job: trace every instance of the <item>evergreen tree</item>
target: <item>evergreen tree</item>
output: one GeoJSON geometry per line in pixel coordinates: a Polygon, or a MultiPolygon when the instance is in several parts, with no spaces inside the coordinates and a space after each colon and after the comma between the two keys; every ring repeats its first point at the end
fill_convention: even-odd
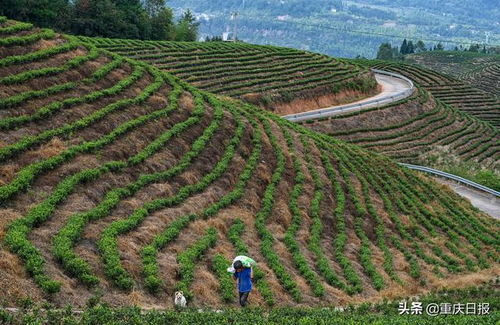
{"type": "Polygon", "coordinates": [[[415,48],[413,42],[411,40],[408,42],[407,49],[407,54],[411,54],[415,53],[415,48]]]}
{"type": "Polygon", "coordinates": [[[428,51],[427,50],[425,44],[422,40],[419,40],[416,44],[416,51],[417,53],[422,52],[428,51]]]}
{"type": "Polygon", "coordinates": [[[435,50],[440,51],[444,50],[444,47],[440,41],[435,48],[435,50]]]}
{"type": "Polygon", "coordinates": [[[196,19],[190,10],[187,10],[182,16],[177,25],[175,33],[175,41],[197,41],[198,31],[199,25],[200,23],[196,21],[196,19]]]}
{"type": "Polygon", "coordinates": [[[377,53],[377,59],[385,60],[389,60],[393,59],[393,51],[392,47],[390,43],[382,43],[379,48],[378,52],[377,53]]]}
{"type": "Polygon", "coordinates": [[[175,27],[173,21],[173,14],[171,8],[164,8],[157,12],[156,16],[151,17],[151,39],[158,40],[167,40],[172,39],[175,31],[175,27]]]}
{"type": "Polygon", "coordinates": [[[406,38],[405,38],[403,42],[402,43],[400,50],[400,53],[403,55],[408,54],[408,46],[406,38]]]}

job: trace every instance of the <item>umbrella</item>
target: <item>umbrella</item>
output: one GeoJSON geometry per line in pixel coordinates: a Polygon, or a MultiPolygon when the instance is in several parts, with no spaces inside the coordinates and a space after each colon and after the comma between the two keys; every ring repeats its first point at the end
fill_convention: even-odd
{"type": "Polygon", "coordinates": [[[233,266],[235,261],[241,261],[244,267],[250,267],[257,264],[256,263],[251,257],[241,255],[236,257],[235,257],[230,267],[226,269],[228,270],[227,271],[231,273],[235,273],[235,270],[233,266]]]}

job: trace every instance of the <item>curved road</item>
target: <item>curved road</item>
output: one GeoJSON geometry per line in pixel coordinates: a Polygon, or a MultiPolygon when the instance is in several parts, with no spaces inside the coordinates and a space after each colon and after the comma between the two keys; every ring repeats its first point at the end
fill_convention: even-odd
{"type": "Polygon", "coordinates": [[[369,108],[385,105],[405,98],[409,96],[413,93],[414,89],[413,83],[408,79],[400,75],[378,70],[374,70],[375,77],[382,89],[380,93],[374,96],[355,102],[344,105],[333,106],[301,113],[286,115],[282,117],[288,120],[296,122],[306,120],[322,118],[348,112],[357,111],[369,108]]]}
{"type": "Polygon", "coordinates": [[[432,177],[439,183],[447,185],[458,194],[470,201],[472,205],[484,212],[497,219],[500,219],[500,199],[488,193],[473,189],[465,185],[438,177],[432,177]]]}
{"type": "MultiPolygon", "coordinates": [[[[345,105],[334,106],[316,110],[301,113],[282,116],[285,119],[296,122],[306,120],[317,119],[344,113],[385,105],[405,98],[411,95],[414,90],[414,86],[411,80],[401,75],[379,70],[372,69],[379,84],[382,88],[381,92],[375,96],[345,105]]],[[[434,177],[439,182],[448,185],[453,190],[464,198],[469,199],[472,204],[479,209],[495,218],[500,219],[500,206],[499,199],[492,195],[446,179],[434,177]]]]}

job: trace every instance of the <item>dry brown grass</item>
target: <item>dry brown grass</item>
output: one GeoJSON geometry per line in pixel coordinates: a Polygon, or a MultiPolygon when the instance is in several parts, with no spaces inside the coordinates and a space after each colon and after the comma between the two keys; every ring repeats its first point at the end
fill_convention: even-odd
{"type": "MultiPolygon", "coordinates": [[[[374,95],[380,92],[378,88],[376,91],[369,93],[362,93],[358,91],[346,90],[340,92],[336,94],[328,93],[320,95],[319,96],[314,92],[314,96],[310,96],[308,93],[304,94],[299,98],[297,98],[287,103],[272,103],[272,109],[276,114],[283,115],[294,114],[327,107],[345,104],[361,100],[374,95]]],[[[249,100],[246,97],[245,95],[245,100],[249,100]]]]}

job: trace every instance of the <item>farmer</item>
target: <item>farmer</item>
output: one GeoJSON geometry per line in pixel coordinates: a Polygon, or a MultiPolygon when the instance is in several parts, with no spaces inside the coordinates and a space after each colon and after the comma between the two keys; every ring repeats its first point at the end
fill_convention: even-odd
{"type": "Polygon", "coordinates": [[[233,265],[235,271],[233,275],[237,281],[239,294],[239,302],[241,307],[245,307],[247,303],[248,296],[252,289],[253,272],[253,268],[250,266],[246,268],[241,260],[236,260],[233,265]]]}

